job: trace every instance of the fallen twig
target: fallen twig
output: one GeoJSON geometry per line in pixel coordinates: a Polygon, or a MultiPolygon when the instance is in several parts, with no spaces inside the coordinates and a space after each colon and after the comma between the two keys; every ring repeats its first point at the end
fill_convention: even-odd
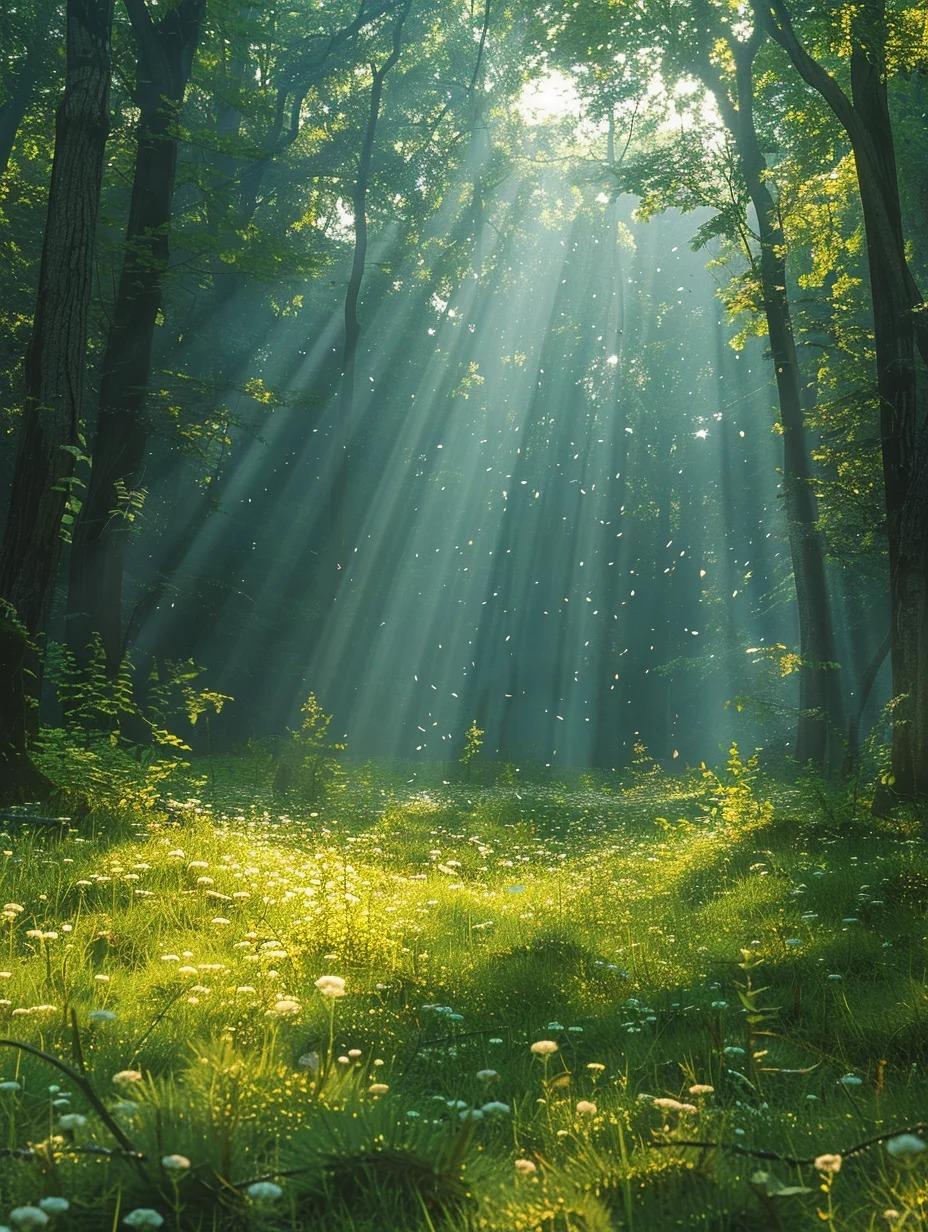
{"type": "Polygon", "coordinates": [[[143,1156],[135,1150],[131,1142],[91,1085],[86,1076],[62,1060],[24,1041],[0,1037],[0,1045],[15,1048],[46,1062],[61,1072],[82,1091],[126,1156],[133,1159],[137,1163],[141,1163],[143,1156]]]}
{"type": "MultiPolygon", "coordinates": [[[[711,1149],[753,1158],[777,1161],[794,1166],[812,1166],[821,1153],[808,1157],[795,1157],[774,1150],[749,1148],[730,1143],[677,1139],[664,1141],[653,1141],[649,1145],[656,1148],[688,1147],[707,1150],[711,1149]]],[[[851,1157],[900,1135],[909,1134],[928,1134],[928,1123],[919,1123],[914,1125],[898,1128],[862,1141],[835,1153],[846,1159],[851,1157]]]]}
{"type": "Polygon", "coordinates": [[[135,1151],[127,1151],[120,1148],[110,1148],[99,1146],[53,1146],[44,1145],[40,1147],[32,1147],[0,1148],[0,1158],[14,1159],[25,1162],[32,1162],[48,1157],[89,1155],[94,1157],[128,1159],[143,1161],[147,1159],[143,1153],[135,1151]]]}

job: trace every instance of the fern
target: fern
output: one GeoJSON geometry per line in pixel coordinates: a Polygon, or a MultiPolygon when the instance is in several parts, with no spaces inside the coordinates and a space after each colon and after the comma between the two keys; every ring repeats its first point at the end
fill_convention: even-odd
{"type": "Polygon", "coordinates": [[[101,637],[93,634],[81,662],[70,647],[51,642],[46,655],[46,677],[54,687],[63,715],[63,727],[44,733],[42,751],[56,782],[80,782],[91,796],[116,806],[130,801],[154,803],[158,784],[175,772],[188,766],[182,755],[191,752],[191,745],[177,729],[194,725],[202,715],[218,714],[231,696],[194,685],[204,669],[192,661],[155,663],[141,687],[130,655],[124,656],[113,673],[110,669],[101,637]],[[113,775],[112,791],[107,785],[107,775],[113,775]],[[135,769],[123,771],[128,763],[135,769]]]}

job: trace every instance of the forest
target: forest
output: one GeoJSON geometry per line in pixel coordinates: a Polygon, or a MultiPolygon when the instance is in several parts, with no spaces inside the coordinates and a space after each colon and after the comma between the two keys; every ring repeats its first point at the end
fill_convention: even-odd
{"type": "Polygon", "coordinates": [[[0,1232],[666,1232],[928,1232],[928,49],[928,0],[2,0],[0,36],[0,967],[0,1232]]]}

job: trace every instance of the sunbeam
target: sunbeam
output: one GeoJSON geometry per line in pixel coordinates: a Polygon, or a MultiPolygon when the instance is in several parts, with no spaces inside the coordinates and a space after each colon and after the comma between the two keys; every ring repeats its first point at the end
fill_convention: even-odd
{"type": "Polygon", "coordinates": [[[0,1232],[714,1232],[927,1230],[925,1054],[928,752],[928,226],[928,0],[569,0],[14,0],[0,24],[0,811],[2,906],[0,1232]]]}

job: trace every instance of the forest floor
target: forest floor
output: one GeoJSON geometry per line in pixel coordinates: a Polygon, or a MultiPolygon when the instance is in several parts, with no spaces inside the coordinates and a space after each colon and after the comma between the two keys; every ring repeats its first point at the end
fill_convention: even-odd
{"type": "Polygon", "coordinates": [[[7,819],[4,852],[3,1048],[0,1052],[0,1221],[22,1229],[318,1229],[322,1232],[605,1232],[610,1229],[923,1229],[928,1227],[928,951],[928,858],[913,823],[874,822],[862,807],[810,784],[771,785],[738,760],[725,771],[670,777],[644,769],[620,783],[592,776],[524,781],[512,768],[470,783],[357,765],[325,805],[275,801],[266,788],[267,766],[217,759],[197,791],[175,784],[175,799],[91,816],[61,831],[7,819]]]}

